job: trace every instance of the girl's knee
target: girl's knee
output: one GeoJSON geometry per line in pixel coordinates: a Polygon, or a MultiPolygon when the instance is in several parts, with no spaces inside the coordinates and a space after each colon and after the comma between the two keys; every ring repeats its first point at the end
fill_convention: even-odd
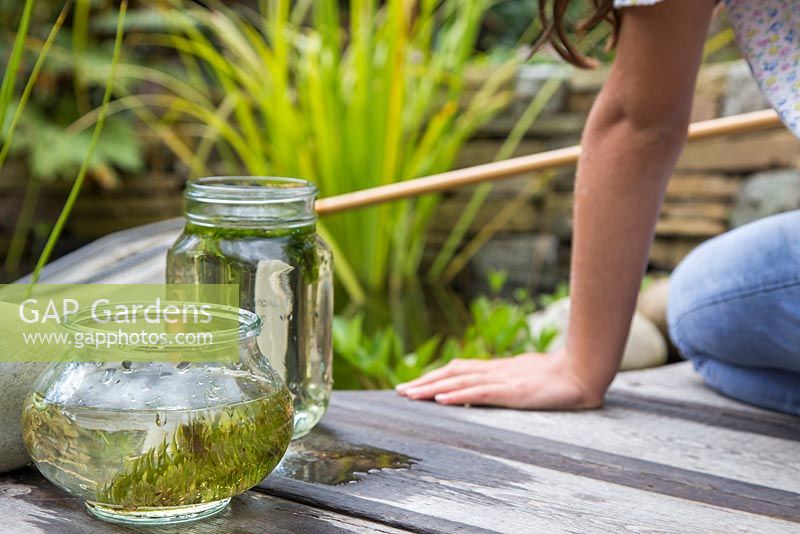
{"type": "Polygon", "coordinates": [[[683,357],[692,360],[700,356],[698,341],[693,334],[699,328],[709,332],[710,328],[699,325],[695,322],[698,318],[689,318],[694,311],[702,307],[705,296],[696,289],[702,286],[706,273],[706,268],[690,254],[677,268],[670,277],[667,313],[667,321],[669,336],[683,357]]]}
{"type": "Polygon", "coordinates": [[[758,221],[708,241],[696,249],[677,267],[670,280],[667,320],[671,338],[683,356],[696,362],[700,358],[709,357],[741,366],[765,366],[800,371],[800,274],[795,266],[800,258],[800,239],[796,230],[800,225],[800,218],[796,212],[758,221]]]}

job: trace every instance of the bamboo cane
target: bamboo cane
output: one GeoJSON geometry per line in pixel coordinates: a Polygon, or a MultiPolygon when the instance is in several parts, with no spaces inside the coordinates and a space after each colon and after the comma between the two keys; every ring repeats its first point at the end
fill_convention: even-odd
{"type": "MultiPolygon", "coordinates": [[[[581,153],[581,147],[577,145],[569,147],[451,171],[443,173],[321,199],[316,202],[316,210],[321,216],[435,192],[440,192],[481,182],[498,180],[529,172],[545,170],[575,164],[581,153]]],[[[690,125],[688,133],[688,140],[698,140],[732,134],[770,129],[782,125],[778,115],[772,110],[764,110],[727,117],[697,122],[690,125]]]]}

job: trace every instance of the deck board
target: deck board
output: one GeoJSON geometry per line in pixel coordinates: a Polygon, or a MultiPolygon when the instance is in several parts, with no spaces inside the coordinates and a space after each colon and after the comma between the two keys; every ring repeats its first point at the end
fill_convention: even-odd
{"type": "MultiPolygon", "coordinates": [[[[416,456],[420,462],[404,472],[386,471],[368,475],[358,484],[327,486],[271,477],[263,484],[266,490],[286,498],[313,497],[313,502],[368,518],[374,502],[391,508],[395,514],[403,510],[417,512],[419,524],[430,524],[432,519],[461,522],[464,527],[516,533],[527,528],[545,532],[587,531],[726,532],[797,532],[800,512],[797,494],[663,466],[627,457],[600,453],[588,447],[578,447],[466,422],[453,421],[453,411],[465,409],[439,407],[431,404],[396,401],[387,394],[338,393],[320,430],[338,443],[366,444],[416,456]],[[441,410],[439,418],[431,414],[441,410]]],[[[324,452],[327,443],[323,438],[312,445],[324,452]]]]}
{"type": "Polygon", "coordinates": [[[137,532],[146,533],[215,534],[269,532],[292,534],[299,532],[370,533],[397,534],[403,531],[372,522],[251,491],[234,499],[228,510],[209,520],[169,528],[125,527],[108,524],[90,517],[79,499],[67,495],[48,483],[32,468],[25,468],[14,473],[0,476],[0,515],[3,519],[0,531],[18,534],[80,534],[137,532]]]}
{"type": "Polygon", "coordinates": [[[675,467],[703,472],[725,478],[756,484],[768,478],[772,487],[800,493],[800,443],[792,441],[711,426],[675,418],[612,406],[602,410],[582,413],[562,412],[545,413],[537,412],[514,413],[502,410],[474,409],[450,410],[445,416],[491,428],[510,430],[527,435],[550,439],[613,454],[632,457],[675,467]]]}
{"type": "MultiPolygon", "coordinates": [[[[334,392],[331,408],[319,426],[299,444],[293,444],[291,456],[257,488],[235,500],[230,510],[216,518],[165,532],[212,533],[269,531],[274,532],[650,532],[691,533],[800,532],[800,418],[763,410],[721,396],[705,386],[687,362],[649,370],[621,373],[613,384],[604,409],[590,412],[527,412],[482,408],[449,407],[403,399],[391,392],[334,392]],[[369,471],[346,454],[371,448],[414,458],[408,467],[369,471]],[[321,484],[328,463],[354,470],[355,483],[321,484]],[[299,471],[289,468],[292,461],[311,451],[299,471]]],[[[178,219],[110,235],[47,266],[41,281],[53,283],[163,283],[165,254],[183,224],[178,219]]],[[[0,509],[11,532],[150,532],[154,530],[113,527],[88,517],[77,499],[67,497],[29,468],[0,477],[0,509]]]]}
{"type": "Polygon", "coordinates": [[[620,373],[612,385],[612,391],[647,397],[649,399],[685,403],[734,411],[747,414],[753,414],[770,419],[778,419],[787,424],[797,424],[798,418],[748,405],[722,395],[704,385],[702,378],[693,371],[691,363],[686,362],[656,368],[620,373]]]}

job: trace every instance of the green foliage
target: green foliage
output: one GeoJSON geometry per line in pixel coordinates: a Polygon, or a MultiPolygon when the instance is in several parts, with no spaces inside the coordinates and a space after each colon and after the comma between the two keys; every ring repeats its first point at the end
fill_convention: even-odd
{"type": "MultiPolygon", "coordinates": [[[[51,181],[59,179],[71,180],[76,176],[87,155],[92,137],[90,129],[70,134],[65,125],[57,123],[51,118],[36,104],[31,104],[23,112],[21,122],[11,147],[11,153],[26,156],[32,177],[44,181],[51,181]]],[[[131,172],[141,170],[143,166],[141,150],[133,124],[119,117],[108,120],[90,164],[91,173],[104,176],[104,184],[116,183],[115,168],[131,172]]]]}
{"type": "Polygon", "coordinates": [[[549,326],[542,329],[538,335],[533,336],[532,343],[535,351],[541,353],[547,353],[553,342],[562,333],[556,326],[549,326]]]}
{"type": "Polygon", "coordinates": [[[494,297],[478,297],[469,305],[470,319],[463,335],[449,337],[443,341],[438,335],[426,341],[411,352],[407,352],[403,341],[392,325],[370,334],[365,331],[363,312],[349,318],[337,316],[334,321],[335,385],[341,389],[365,388],[370,389],[388,388],[415,378],[456,358],[470,358],[487,359],[495,357],[507,357],[528,352],[546,352],[560,333],[557,328],[546,328],[536,336],[532,335],[526,317],[537,308],[525,292],[516,292],[514,300],[498,298],[505,282],[505,273],[498,271],[489,274],[489,281],[494,297]]]}
{"type": "MultiPolygon", "coordinates": [[[[514,52],[521,43],[534,44],[542,33],[538,18],[539,0],[499,0],[494,3],[486,19],[484,31],[480,40],[480,47],[491,52],[492,57],[501,57],[514,52]]],[[[609,59],[610,55],[604,48],[605,39],[610,33],[610,28],[603,24],[594,35],[576,30],[578,23],[588,17],[593,7],[592,2],[568,2],[566,13],[566,34],[584,52],[603,61],[609,59]]],[[[538,55],[531,58],[532,63],[545,60],[544,56],[538,55]]]]}
{"type": "MultiPolygon", "coordinates": [[[[473,55],[480,26],[490,2],[485,0],[404,1],[353,0],[344,9],[334,0],[306,1],[262,0],[259,12],[227,7],[221,2],[206,2],[207,8],[187,0],[169,0],[160,4],[167,15],[178,10],[190,21],[180,33],[153,33],[144,42],[163,45],[179,53],[184,69],[173,68],[154,77],[152,73],[129,73],[166,86],[167,92],[140,94],[131,100],[133,108],[144,103],[160,108],[149,122],[157,133],[178,132],[165,141],[196,175],[216,172],[208,167],[212,157],[223,160],[218,172],[302,177],[316,183],[323,197],[384,185],[450,169],[458,150],[474,131],[508,103],[511,93],[502,84],[514,75],[514,60],[497,70],[491,79],[475,92],[465,84],[465,73],[473,55]]],[[[400,293],[405,282],[416,276],[424,246],[427,223],[438,201],[434,196],[327,217],[321,230],[334,249],[338,279],[354,303],[391,290],[400,293]]]]}
{"type": "MultiPolygon", "coordinates": [[[[4,143],[11,141],[10,153],[27,162],[33,178],[48,181],[59,179],[73,180],[87,154],[91,131],[77,131],[69,126],[100,101],[95,89],[104,87],[112,60],[113,43],[103,35],[91,32],[88,25],[90,9],[112,15],[116,26],[118,11],[111,8],[116,2],[106,1],[75,0],[64,7],[71,15],[68,24],[54,36],[52,49],[44,50],[47,41],[40,37],[46,35],[64,2],[38,1],[32,17],[30,35],[26,37],[22,34],[27,53],[20,54],[16,63],[14,54],[5,75],[14,72],[31,72],[38,60],[46,56],[37,75],[34,84],[18,120],[18,134],[12,139],[8,131],[8,120],[0,131],[0,140],[4,143]]],[[[131,115],[119,114],[109,121],[108,130],[98,142],[97,151],[90,163],[89,175],[99,179],[102,185],[112,186],[117,184],[116,170],[135,171],[142,168],[143,162],[139,140],[135,134],[131,115]]],[[[10,5],[0,4],[0,21],[10,18],[13,9],[10,5]]],[[[0,39],[0,52],[4,52],[5,43],[0,39]]],[[[10,101],[11,109],[16,105],[16,101],[10,101]]]]}
{"type": "Polygon", "coordinates": [[[127,9],[128,0],[122,0],[120,9],[115,37],[111,66],[103,95],[99,116],[92,133],[86,153],[64,206],[49,236],[32,274],[31,279],[32,284],[36,284],[43,268],[48,263],[56,244],[73,209],[97,149],[105,123],[112,93],[112,89],[117,72],[123,39],[123,26],[127,9]]]}
{"type": "Polygon", "coordinates": [[[540,295],[536,302],[540,308],[544,308],[559,301],[569,297],[569,287],[568,283],[563,281],[558,283],[553,293],[549,294],[540,295]]]}
{"type": "MultiPolygon", "coordinates": [[[[34,217],[41,181],[70,180],[80,174],[82,163],[87,162],[86,174],[108,188],[118,185],[118,170],[136,171],[142,168],[141,142],[135,134],[131,117],[120,114],[111,119],[104,135],[96,140],[96,150],[91,150],[93,135],[91,131],[73,128],[73,123],[100,100],[95,88],[102,87],[109,74],[115,44],[103,39],[90,39],[88,24],[89,7],[106,8],[116,2],[90,2],[86,0],[71,2],[39,1],[28,19],[22,18],[5,71],[3,88],[0,93],[0,168],[11,153],[28,164],[29,172],[25,195],[5,262],[6,274],[12,277],[19,274],[19,266],[28,236],[38,224],[34,217]],[[15,76],[27,76],[28,81],[20,97],[11,97],[15,83],[6,83],[15,76]],[[72,27],[63,27],[68,20],[72,27]],[[25,26],[30,21],[30,30],[25,26]]],[[[0,23],[6,23],[15,16],[13,6],[0,2],[0,23]]],[[[7,42],[0,37],[0,54],[6,55],[7,42]]]]}
{"type": "Polygon", "coordinates": [[[531,310],[528,304],[496,298],[479,297],[470,304],[471,322],[466,331],[462,343],[462,352],[466,355],[457,357],[496,357],[509,356],[530,350],[531,346],[531,339],[527,321],[527,316],[531,310]]]}
{"type": "Polygon", "coordinates": [[[491,294],[495,296],[500,294],[503,288],[506,284],[508,276],[507,272],[502,270],[497,270],[491,269],[487,276],[487,280],[491,294]]]}
{"type": "Polygon", "coordinates": [[[197,417],[178,426],[170,441],[164,441],[142,455],[129,460],[122,471],[97,493],[100,503],[112,504],[124,508],[174,506],[199,503],[212,502],[242,493],[255,485],[279,463],[291,439],[292,431],[291,404],[287,397],[281,401],[284,412],[281,418],[275,418],[275,411],[263,402],[242,404],[207,417],[197,417]]]}
{"type": "Polygon", "coordinates": [[[337,359],[334,369],[337,387],[347,389],[359,388],[370,389],[383,389],[414,378],[426,370],[434,357],[440,341],[440,337],[434,337],[422,344],[413,353],[406,353],[400,338],[392,326],[387,327],[370,336],[364,333],[364,314],[360,313],[349,319],[339,316],[334,318],[333,333],[335,352],[337,359]]]}
{"type": "Polygon", "coordinates": [[[0,131],[4,131],[6,127],[6,116],[10,106],[15,87],[16,78],[24,50],[24,45],[30,25],[34,4],[33,0],[26,0],[20,19],[17,33],[10,53],[8,62],[5,66],[3,78],[0,84],[0,131]]]}

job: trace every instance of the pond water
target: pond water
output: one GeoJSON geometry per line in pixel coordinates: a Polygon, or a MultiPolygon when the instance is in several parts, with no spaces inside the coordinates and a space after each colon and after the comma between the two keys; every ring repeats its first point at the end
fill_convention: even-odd
{"type": "MultiPolygon", "coordinates": [[[[468,300],[464,295],[466,291],[458,291],[435,283],[409,282],[404,285],[402,291],[389,295],[384,295],[380,298],[370,298],[362,305],[355,309],[365,315],[365,332],[376,332],[388,326],[392,326],[408,348],[416,347],[436,334],[444,337],[462,335],[470,320],[468,300]]],[[[354,309],[345,307],[338,312],[349,316],[354,309]]]]}

